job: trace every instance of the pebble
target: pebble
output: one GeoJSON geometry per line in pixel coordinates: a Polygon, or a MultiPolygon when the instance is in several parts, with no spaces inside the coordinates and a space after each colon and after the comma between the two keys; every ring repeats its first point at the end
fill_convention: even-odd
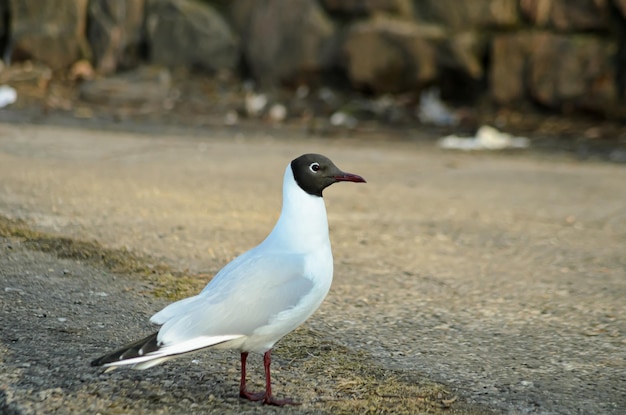
{"type": "Polygon", "coordinates": [[[226,113],[224,119],[224,124],[230,126],[236,125],[238,122],[238,115],[236,111],[232,110],[226,113]]]}
{"type": "Polygon", "coordinates": [[[271,121],[275,123],[279,123],[283,122],[286,118],[287,114],[287,109],[284,105],[280,104],[273,104],[270,108],[268,115],[271,121]]]}
{"type": "Polygon", "coordinates": [[[109,296],[109,294],[104,292],[90,292],[91,295],[101,297],[105,297],[109,296]]]}
{"type": "Polygon", "coordinates": [[[344,112],[339,111],[332,114],[330,118],[330,122],[332,126],[339,127],[346,127],[352,129],[357,127],[358,121],[356,118],[344,112]]]}

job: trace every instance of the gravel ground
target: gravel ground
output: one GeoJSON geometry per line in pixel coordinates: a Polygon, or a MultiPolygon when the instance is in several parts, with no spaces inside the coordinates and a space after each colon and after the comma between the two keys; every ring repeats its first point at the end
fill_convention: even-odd
{"type": "Polygon", "coordinates": [[[286,338],[277,349],[277,392],[292,395],[304,405],[278,410],[282,413],[451,411],[460,413],[621,414],[626,406],[626,228],[625,167],[531,154],[458,154],[441,152],[426,145],[385,140],[277,138],[265,131],[249,134],[144,135],[41,126],[35,127],[0,124],[0,214],[9,219],[0,258],[1,341],[0,406],[5,412],[26,413],[66,412],[109,413],[274,412],[236,399],[238,360],[234,353],[203,353],[143,372],[124,371],[102,374],[86,365],[95,355],[148,331],[147,318],[170,300],[200,288],[224,263],[261,240],[276,219],[280,205],[280,178],[287,162],[301,153],[313,151],[329,155],[341,168],[365,176],[367,186],[334,185],[326,194],[336,268],[335,282],[324,305],[304,327],[286,338]],[[153,273],[114,269],[105,261],[88,262],[77,255],[66,255],[36,235],[53,235],[60,241],[98,241],[92,248],[139,255],[153,273]],[[16,232],[19,220],[38,233],[16,232]],[[456,399],[446,411],[441,404],[456,399]]]}
{"type": "MultiPolygon", "coordinates": [[[[95,258],[84,254],[97,246],[27,231],[19,224],[2,219],[0,234],[14,234],[8,238],[0,237],[0,280],[3,286],[0,292],[2,324],[0,331],[2,356],[0,370],[0,413],[15,414],[61,413],[217,413],[222,414],[261,413],[413,413],[422,412],[437,413],[482,414],[490,411],[477,405],[460,404],[447,411],[448,403],[459,399],[443,387],[418,376],[406,376],[400,371],[380,367],[365,353],[356,353],[332,341],[326,333],[315,331],[306,325],[280,344],[273,355],[274,393],[296,396],[302,405],[282,408],[265,407],[238,399],[238,354],[233,352],[208,352],[195,354],[145,372],[122,370],[107,373],[89,367],[90,360],[109,349],[154,330],[146,323],[152,311],[168,303],[153,296],[154,290],[162,282],[159,276],[140,274],[117,275],[105,269],[92,266],[95,258]],[[50,241],[57,241],[50,253],[50,241]],[[389,393],[402,393],[391,399],[389,393]]],[[[250,362],[250,382],[258,389],[263,388],[261,358],[254,358],[250,362]]],[[[99,247],[100,258],[111,258],[115,252],[99,247]]],[[[115,263],[120,272],[120,256],[118,251],[115,263]]],[[[128,255],[134,265],[136,259],[128,255]]]]}

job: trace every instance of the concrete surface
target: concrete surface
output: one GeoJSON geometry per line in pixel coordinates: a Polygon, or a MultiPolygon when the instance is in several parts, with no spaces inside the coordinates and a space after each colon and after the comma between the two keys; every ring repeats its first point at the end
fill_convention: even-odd
{"type": "MultiPolygon", "coordinates": [[[[0,125],[0,216],[25,220],[32,229],[145,254],[190,275],[211,275],[229,260],[262,240],[279,216],[282,172],[290,160],[306,151],[327,154],[342,169],[365,176],[368,185],[337,184],[325,192],[335,259],[335,280],[328,299],[305,326],[328,341],[365,354],[383,368],[443,383],[475,411],[544,414],[622,414],[626,409],[626,170],[623,165],[576,161],[533,154],[452,154],[418,143],[350,139],[274,138],[268,133],[182,136],[146,135],[40,126],[0,125]]],[[[0,302],[7,323],[0,333],[3,368],[0,378],[6,410],[43,413],[65,398],[89,412],[124,413],[129,407],[117,406],[116,399],[140,399],[131,392],[143,390],[142,381],[159,385],[154,395],[168,395],[174,412],[191,412],[206,395],[199,394],[198,377],[218,383],[228,373],[228,387],[212,390],[210,397],[227,400],[231,412],[276,410],[243,405],[236,398],[237,355],[202,355],[202,368],[192,362],[181,363],[191,371],[176,372],[176,361],[150,372],[119,371],[113,375],[99,375],[86,364],[101,352],[148,331],[147,318],[168,302],[151,296],[144,283],[81,264],[23,248],[19,240],[3,239],[0,302]],[[35,345],[46,350],[66,350],[65,358],[77,363],[69,369],[61,356],[51,363],[25,359],[35,345]],[[62,382],[63,372],[97,384],[78,393],[74,382],[62,382]],[[45,338],[18,333],[46,319],[45,338]],[[73,296],[64,292],[64,271],[82,278],[72,281],[73,296]],[[114,388],[115,394],[98,394],[98,388],[114,388]],[[55,318],[36,318],[50,308],[55,318]],[[68,302],[75,318],[62,313],[68,302]],[[74,331],[62,328],[76,319],[74,331]],[[20,348],[31,350],[20,358],[20,348]],[[97,403],[84,404],[96,395],[97,403]]],[[[322,401],[289,409],[284,413],[333,412],[322,401]]],[[[153,396],[132,411],[160,413],[153,396]]],[[[286,363],[277,377],[297,377],[286,363]]],[[[314,399],[315,392],[302,392],[299,400],[314,399]]]]}

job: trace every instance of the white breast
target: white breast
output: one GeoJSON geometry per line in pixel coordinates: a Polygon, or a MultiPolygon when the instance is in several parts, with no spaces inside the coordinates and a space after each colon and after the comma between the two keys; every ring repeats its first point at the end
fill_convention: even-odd
{"type": "Polygon", "coordinates": [[[270,235],[257,247],[262,250],[281,252],[289,252],[294,255],[302,255],[305,264],[304,276],[313,282],[313,288],[295,307],[278,314],[265,326],[259,328],[245,341],[243,348],[249,351],[264,351],[272,347],[275,342],[286,334],[295,329],[317,310],[326,296],[331,286],[333,274],[333,260],[329,236],[326,210],[323,198],[311,195],[302,190],[296,183],[290,165],[285,172],[283,187],[283,205],[280,217],[270,235]]]}

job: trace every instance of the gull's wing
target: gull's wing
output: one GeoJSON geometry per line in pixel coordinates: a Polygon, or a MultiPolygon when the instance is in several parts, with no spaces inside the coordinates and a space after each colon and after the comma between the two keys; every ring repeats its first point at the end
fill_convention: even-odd
{"type": "Polygon", "coordinates": [[[236,338],[250,335],[257,329],[268,324],[280,313],[296,306],[313,288],[313,282],[305,273],[305,263],[302,255],[279,252],[264,252],[260,254],[254,249],[237,258],[222,270],[216,276],[199,295],[174,303],[153,316],[151,321],[162,325],[158,335],[158,342],[165,347],[173,347],[177,344],[193,344],[196,338],[206,347],[210,344],[212,338],[223,341],[226,336],[236,338]]]}

